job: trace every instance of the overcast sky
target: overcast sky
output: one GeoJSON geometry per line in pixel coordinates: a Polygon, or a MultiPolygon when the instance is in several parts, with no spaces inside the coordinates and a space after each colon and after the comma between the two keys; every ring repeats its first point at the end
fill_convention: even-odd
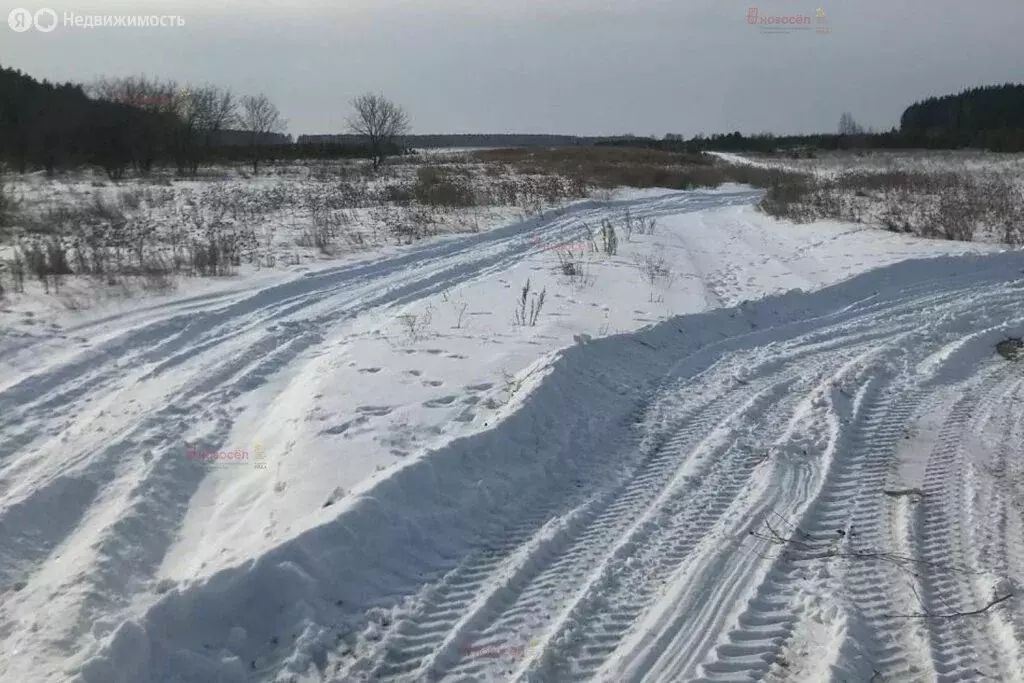
{"type": "Polygon", "coordinates": [[[3,17],[16,7],[50,7],[59,14],[179,15],[186,25],[172,28],[77,28],[59,23],[51,33],[15,32],[0,23],[0,65],[18,68],[39,79],[88,81],[96,77],[142,73],[196,84],[206,82],[227,86],[240,94],[266,92],[284,112],[291,134],[341,132],[351,97],[367,90],[379,90],[408,109],[415,132],[496,132],[663,135],[673,133],[834,131],[841,112],[848,109],[862,125],[885,129],[897,123],[902,110],[915,100],[976,85],[1024,81],[1024,0],[751,0],[246,0],[141,0],[135,3],[62,0],[3,0],[3,17]],[[823,8],[830,34],[805,31],[769,35],[747,21],[752,5],[763,16],[815,15],[823,8]]]}

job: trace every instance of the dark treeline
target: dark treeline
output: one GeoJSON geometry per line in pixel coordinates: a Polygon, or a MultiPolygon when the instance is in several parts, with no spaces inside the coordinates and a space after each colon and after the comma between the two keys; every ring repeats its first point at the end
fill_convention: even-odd
{"type": "Polygon", "coordinates": [[[930,98],[912,105],[906,109],[901,118],[901,129],[908,130],[969,133],[1014,128],[1024,128],[1024,85],[1007,84],[969,89],[955,95],[930,98]]]}
{"type": "Polygon", "coordinates": [[[138,143],[152,129],[170,128],[174,122],[166,116],[119,102],[96,101],[88,98],[80,85],[41,83],[18,71],[0,68],[0,158],[21,172],[44,167],[50,174],[59,168],[86,163],[97,164],[113,172],[131,161],[136,147],[139,164],[145,164],[148,150],[140,149],[138,143]]]}
{"type": "MultiPolygon", "coordinates": [[[[777,136],[766,134],[745,136],[738,132],[707,137],[699,136],[687,141],[648,139],[648,143],[663,149],[694,151],[748,151],[770,153],[782,151],[798,156],[812,150],[871,149],[953,149],[976,148],[999,152],[1024,152],[1024,85],[1008,85],[969,89],[959,94],[929,99],[913,104],[904,111],[899,127],[880,133],[867,132],[858,129],[856,133],[777,136]]],[[[637,145],[636,141],[611,141],[603,144],[626,144],[637,145]]]]}
{"type": "Polygon", "coordinates": [[[969,89],[955,95],[930,98],[912,105],[906,109],[901,118],[901,132],[912,133],[953,141],[957,146],[973,146],[984,147],[998,151],[1019,151],[1024,148],[1024,85],[1007,84],[969,89]]]}
{"type": "Polygon", "coordinates": [[[175,168],[179,176],[196,175],[200,166],[223,161],[240,161],[312,158],[367,157],[370,152],[363,144],[292,144],[290,137],[273,130],[233,130],[230,126],[236,122],[244,124],[246,97],[237,102],[231,92],[212,86],[190,87],[138,77],[98,82],[87,91],[81,84],[40,82],[19,71],[0,67],[0,161],[21,173],[45,168],[48,173],[84,165],[99,165],[112,179],[122,178],[130,169],[145,176],[158,166],[175,168]]]}

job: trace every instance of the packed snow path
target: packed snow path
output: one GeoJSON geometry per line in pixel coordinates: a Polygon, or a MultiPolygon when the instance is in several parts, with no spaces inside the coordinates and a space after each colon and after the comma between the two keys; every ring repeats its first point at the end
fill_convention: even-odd
{"type": "MultiPolygon", "coordinates": [[[[200,424],[207,449],[224,447],[246,399],[287,370],[294,379],[272,397],[298,416],[319,397],[292,387],[316,381],[312,351],[334,349],[339,328],[363,315],[433,295],[457,284],[493,279],[540,248],[527,227],[556,239],[573,236],[576,220],[598,220],[609,209],[584,203],[557,217],[421,247],[397,258],[333,269],[226,302],[215,296],[184,302],[97,340],[95,346],[0,382],[0,586],[0,678],[15,680],[143,681],[726,680],[1023,680],[1024,609],[1016,593],[1024,580],[1023,373],[993,353],[996,342],[1024,327],[1024,259],[1017,253],[908,261],[811,293],[795,292],[667,321],[641,332],[582,343],[541,359],[519,377],[518,390],[484,424],[348,494],[305,528],[209,575],[184,579],[187,516],[204,515],[194,499],[209,471],[182,457],[181,444],[200,424]]],[[[729,305],[743,291],[737,268],[709,268],[710,244],[737,238],[763,268],[783,263],[781,250],[727,213],[723,233],[686,247],[706,305],[729,305]]],[[[636,215],[673,216],[751,201],[754,193],[678,193],[628,202],[636,215]]],[[[110,327],[110,320],[70,332],[84,336],[110,327]]],[[[230,507],[260,507],[239,495],[230,507]]],[[[40,353],[28,344],[14,355],[40,353]]]]}
{"type": "MultiPolygon", "coordinates": [[[[731,311],[703,315],[629,338],[594,343],[566,354],[525,409],[568,416],[561,428],[580,440],[542,436],[535,458],[502,445],[528,431],[511,420],[501,437],[486,435],[451,457],[501,449],[517,462],[493,464],[487,492],[460,504],[447,497],[469,489],[476,471],[418,501],[415,517],[389,526],[430,528],[487,529],[488,544],[465,555],[380,634],[376,628],[334,680],[788,680],[1022,680],[1024,609],[1013,597],[979,615],[971,616],[998,598],[1018,593],[1024,579],[1024,451],[1024,372],[992,354],[995,342],[1024,323],[1024,257],[904,264],[812,296],[790,296],[731,311]],[[651,379],[665,374],[636,404],[618,397],[638,389],[637,373],[651,379]],[[531,488],[510,482],[525,465],[542,471],[531,488]],[[587,436],[579,422],[608,427],[587,436]],[[587,403],[570,407],[566,397],[586,395],[587,403]]],[[[408,552],[405,573],[426,569],[408,552]]]]}

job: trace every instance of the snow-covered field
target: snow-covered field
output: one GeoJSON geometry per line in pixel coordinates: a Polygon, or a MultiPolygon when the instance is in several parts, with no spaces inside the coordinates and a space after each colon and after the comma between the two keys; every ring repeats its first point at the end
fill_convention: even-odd
{"type": "Polygon", "coordinates": [[[610,201],[588,200],[524,221],[250,279],[56,321],[39,314],[0,340],[0,680],[92,683],[156,681],[564,680],[651,681],[720,680],[841,681],[1024,680],[1024,608],[1016,595],[1024,579],[1024,466],[1022,459],[1024,373],[993,353],[997,341],[1024,332],[1024,254],[988,245],[929,241],[837,222],[790,226],[753,210],[760,193],[733,186],[706,192],[639,192],[610,201]],[[590,250],[585,225],[621,224],[629,217],[656,219],[655,230],[620,235],[617,255],[590,250]],[[538,310],[535,325],[513,323],[519,297],[538,310]],[[564,275],[567,249],[580,268],[564,275]]]}

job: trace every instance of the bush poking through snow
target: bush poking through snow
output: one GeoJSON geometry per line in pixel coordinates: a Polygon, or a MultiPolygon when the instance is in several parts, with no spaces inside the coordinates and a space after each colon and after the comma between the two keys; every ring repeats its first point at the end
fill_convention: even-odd
{"type": "Polygon", "coordinates": [[[672,279],[672,273],[665,258],[655,252],[642,256],[636,256],[635,263],[644,280],[649,286],[651,291],[649,301],[654,303],[655,299],[655,286],[659,280],[664,280],[671,283],[672,279]]]}
{"type": "Polygon", "coordinates": [[[442,301],[452,306],[455,319],[454,329],[461,329],[468,309],[469,304],[463,298],[456,301],[451,298],[448,291],[442,292],[442,301]]]}
{"type": "Polygon", "coordinates": [[[569,279],[570,282],[575,288],[580,289],[594,285],[595,279],[590,273],[582,251],[578,253],[570,249],[557,251],[559,262],[558,269],[561,274],[569,279]]]}
{"type": "Polygon", "coordinates": [[[419,315],[411,313],[402,314],[398,316],[398,320],[403,327],[410,342],[414,343],[424,338],[428,335],[432,320],[433,308],[428,305],[423,314],[419,315]]]}
{"type": "Polygon", "coordinates": [[[546,293],[546,289],[542,290],[539,295],[530,293],[531,287],[531,281],[528,279],[522,290],[514,311],[514,325],[523,327],[528,326],[532,327],[536,326],[537,321],[545,301],[546,293]]]}
{"type": "Polygon", "coordinates": [[[1011,337],[998,343],[996,347],[997,352],[1006,360],[1014,362],[1024,360],[1024,339],[1011,337]]]}
{"type": "Polygon", "coordinates": [[[633,216],[631,212],[627,209],[622,218],[623,229],[627,243],[631,240],[634,233],[641,235],[653,235],[655,232],[656,222],[656,218],[645,218],[633,216]]]}
{"type": "Polygon", "coordinates": [[[438,167],[422,167],[417,170],[417,182],[413,188],[412,194],[419,203],[428,206],[450,208],[462,208],[471,207],[476,204],[473,190],[466,178],[452,178],[453,172],[449,169],[438,167]]]}
{"type": "Polygon", "coordinates": [[[601,232],[600,230],[602,251],[609,256],[613,256],[617,254],[618,242],[618,237],[614,225],[606,219],[602,221],[601,232]]]}

